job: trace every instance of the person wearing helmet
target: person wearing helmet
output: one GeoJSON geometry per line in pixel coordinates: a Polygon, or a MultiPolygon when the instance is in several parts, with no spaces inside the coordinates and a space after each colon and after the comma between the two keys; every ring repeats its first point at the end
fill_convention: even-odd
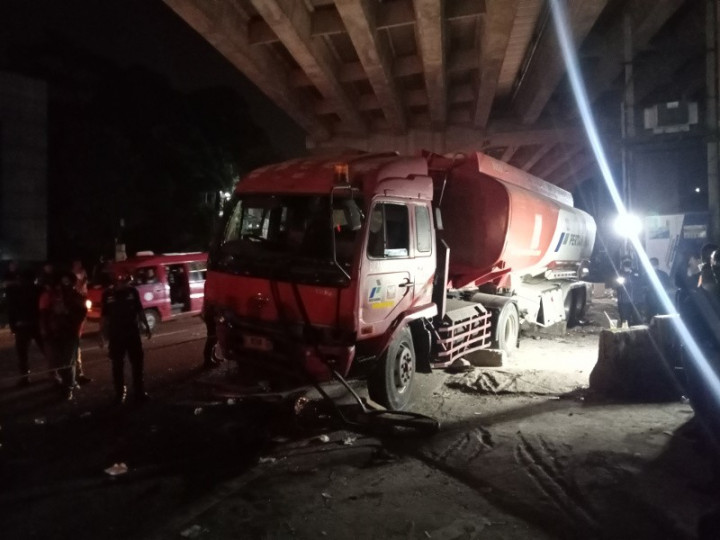
{"type": "Polygon", "coordinates": [[[144,354],[140,334],[140,322],[145,329],[149,340],[151,336],[151,331],[143,309],[138,292],[131,283],[131,275],[121,271],[114,276],[114,284],[103,292],[101,304],[101,336],[107,339],[108,347],[108,354],[112,363],[112,371],[116,402],[121,405],[126,401],[126,387],[124,381],[124,357],[128,356],[132,371],[134,398],[136,402],[145,401],[148,397],[144,387],[144,354]]]}

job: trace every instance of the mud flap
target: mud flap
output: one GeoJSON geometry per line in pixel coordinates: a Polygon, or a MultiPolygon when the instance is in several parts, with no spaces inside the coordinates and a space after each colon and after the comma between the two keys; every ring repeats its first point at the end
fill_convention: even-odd
{"type": "Polygon", "coordinates": [[[431,335],[429,330],[425,326],[423,320],[418,320],[410,324],[411,331],[416,358],[416,372],[421,373],[432,373],[431,360],[431,335]]]}

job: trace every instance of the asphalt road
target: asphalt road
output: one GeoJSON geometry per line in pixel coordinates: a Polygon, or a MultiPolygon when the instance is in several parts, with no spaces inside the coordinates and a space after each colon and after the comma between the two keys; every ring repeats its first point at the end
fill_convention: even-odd
{"type": "Polygon", "coordinates": [[[0,539],[85,539],[276,538],[459,539],[634,538],[693,539],[697,520],[714,505],[713,495],[696,488],[707,480],[708,459],[682,431],[693,410],[685,403],[646,404],[585,401],[582,393],[549,392],[534,368],[547,364],[567,368],[557,382],[585,380],[597,350],[597,328],[558,338],[525,341],[524,354],[531,368],[513,364],[500,371],[529,380],[544,393],[485,394],[451,385],[445,372],[420,377],[417,409],[443,420],[443,429],[435,437],[393,437],[343,429],[317,414],[300,423],[287,406],[229,400],[213,394],[209,383],[233,369],[226,365],[208,374],[199,370],[205,330],[197,317],[162,324],[151,341],[145,341],[147,389],[154,399],[142,405],[114,406],[109,363],[90,326],[82,344],[85,371],[94,380],[78,391],[75,403],[64,402],[49,378],[43,358],[35,349],[31,361],[33,384],[19,389],[11,335],[0,334],[0,539]],[[125,464],[127,472],[113,476],[105,471],[115,464],[125,464]]]}

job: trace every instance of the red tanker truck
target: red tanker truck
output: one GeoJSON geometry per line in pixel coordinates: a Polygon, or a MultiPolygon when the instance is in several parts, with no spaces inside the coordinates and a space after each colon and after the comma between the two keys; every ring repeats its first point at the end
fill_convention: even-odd
{"type": "Polygon", "coordinates": [[[216,321],[218,338],[215,355],[237,362],[242,383],[265,392],[282,393],[332,381],[335,376],[367,379],[370,398],[391,410],[402,410],[410,403],[416,373],[442,367],[491,347],[513,352],[523,325],[544,327],[572,322],[584,310],[586,285],[582,280],[593,247],[596,227],[589,214],[574,208],[571,193],[481,153],[448,157],[431,154],[420,157],[402,157],[392,153],[299,159],[257,169],[238,183],[221,231],[211,250],[205,295],[207,312],[216,321]]]}

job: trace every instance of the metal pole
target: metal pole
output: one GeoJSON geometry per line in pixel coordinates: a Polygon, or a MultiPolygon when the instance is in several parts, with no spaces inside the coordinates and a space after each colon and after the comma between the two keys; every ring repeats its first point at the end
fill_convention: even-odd
{"type": "Polygon", "coordinates": [[[709,227],[708,239],[717,242],[720,238],[720,187],[718,181],[718,93],[718,56],[717,52],[718,34],[718,18],[720,14],[717,8],[717,0],[707,0],[706,5],[706,98],[707,157],[709,227]]]}

